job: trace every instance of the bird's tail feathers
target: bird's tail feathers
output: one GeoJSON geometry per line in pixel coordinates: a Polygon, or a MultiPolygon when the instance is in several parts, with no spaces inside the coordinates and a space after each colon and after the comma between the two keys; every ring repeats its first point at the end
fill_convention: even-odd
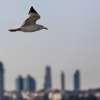
{"type": "Polygon", "coordinates": [[[7,31],[14,32],[22,30],[19,28],[14,28],[16,29],[10,29],[7,31]]]}

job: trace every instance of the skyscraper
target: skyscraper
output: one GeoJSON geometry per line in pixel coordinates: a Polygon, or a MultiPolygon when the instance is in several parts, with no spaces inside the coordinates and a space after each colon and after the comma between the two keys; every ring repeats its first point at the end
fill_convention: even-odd
{"type": "Polygon", "coordinates": [[[74,90],[76,91],[80,91],[80,71],[78,70],[77,69],[74,75],[74,90]]]}
{"type": "Polygon", "coordinates": [[[21,76],[18,76],[17,80],[16,78],[16,90],[18,91],[22,91],[24,88],[24,80],[21,76]]]}
{"type": "Polygon", "coordinates": [[[24,90],[29,91],[35,91],[36,89],[36,82],[34,78],[32,78],[29,74],[24,80],[24,90]]]}
{"type": "Polygon", "coordinates": [[[61,74],[61,89],[64,90],[65,90],[65,75],[63,71],[61,74]]]}
{"type": "Polygon", "coordinates": [[[2,62],[0,62],[0,95],[2,95],[4,91],[4,70],[2,62]]]}
{"type": "Polygon", "coordinates": [[[47,89],[51,89],[52,88],[51,75],[51,70],[50,66],[47,66],[46,69],[45,79],[44,86],[45,91],[47,89]]]}

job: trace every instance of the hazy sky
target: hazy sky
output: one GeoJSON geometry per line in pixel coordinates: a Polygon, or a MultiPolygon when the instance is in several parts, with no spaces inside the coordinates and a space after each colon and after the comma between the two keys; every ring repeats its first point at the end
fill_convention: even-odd
{"type": "Polygon", "coordinates": [[[46,65],[50,65],[52,69],[53,87],[54,88],[60,88],[60,75],[62,70],[64,70],[66,75],[66,89],[73,89],[73,75],[76,69],[79,69],[81,72],[81,83],[82,89],[93,88],[100,87],[100,78],[99,80],[100,72],[100,0],[1,0],[0,3],[0,14],[1,12],[0,21],[0,60],[4,63],[5,73],[5,86],[6,90],[11,90],[15,89],[15,79],[19,74],[23,76],[24,77],[26,77],[26,75],[30,74],[36,79],[37,83],[37,88],[39,89],[43,88],[45,69],[46,65]],[[41,19],[37,21],[37,23],[43,25],[49,29],[48,31],[46,30],[42,30],[37,32],[31,33],[16,32],[14,33],[8,32],[8,29],[16,27],[22,24],[23,22],[28,16],[27,14],[31,6],[35,6],[34,7],[41,16],[41,19]]]}

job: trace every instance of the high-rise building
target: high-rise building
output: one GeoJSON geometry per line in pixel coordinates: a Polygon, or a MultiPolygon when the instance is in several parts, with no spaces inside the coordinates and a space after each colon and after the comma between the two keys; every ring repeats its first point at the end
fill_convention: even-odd
{"type": "Polygon", "coordinates": [[[46,69],[45,80],[44,84],[44,88],[45,90],[50,89],[52,88],[51,75],[51,70],[50,66],[47,66],[46,69]]]}
{"type": "Polygon", "coordinates": [[[4,70],[2,62],[0,62],[0,95],[2,95],[4,91],[4,70]]]}
{"type": "Polygon", "coordinates": [[[76,71],[74,74],[74,90],[76,91],[80,91],[80,72],[81,71],[77,70],[76,71]]]}
{"type": "Polygon", "coordinates": [[[32,78],[29,74],[24,80],[24,90],[29,91],[35,91],[36,89],[36,82],[34,78],[32,78]]]}
{"type": "Polygon", "coordinates": [[[65,75],[63,71],[61,74],[61,89],[64,90],[65,90],[65,75]]]}
{"type": "Polygon", "coordinates": [[[18,76],[18,78],[16,80],[16,90],[18,91],[22,91],[24,88],[24,78],[23,80],[22,76],[18,76]]]}

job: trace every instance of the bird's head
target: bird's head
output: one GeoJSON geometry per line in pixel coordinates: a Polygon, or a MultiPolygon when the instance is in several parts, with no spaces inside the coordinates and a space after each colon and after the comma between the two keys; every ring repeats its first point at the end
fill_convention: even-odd
{"type": "Polygon", "coordinates": [[[40,30],[43,29],[44,29],[48,30],[49,29],[41,25],[39,25],[40,30]]]}

